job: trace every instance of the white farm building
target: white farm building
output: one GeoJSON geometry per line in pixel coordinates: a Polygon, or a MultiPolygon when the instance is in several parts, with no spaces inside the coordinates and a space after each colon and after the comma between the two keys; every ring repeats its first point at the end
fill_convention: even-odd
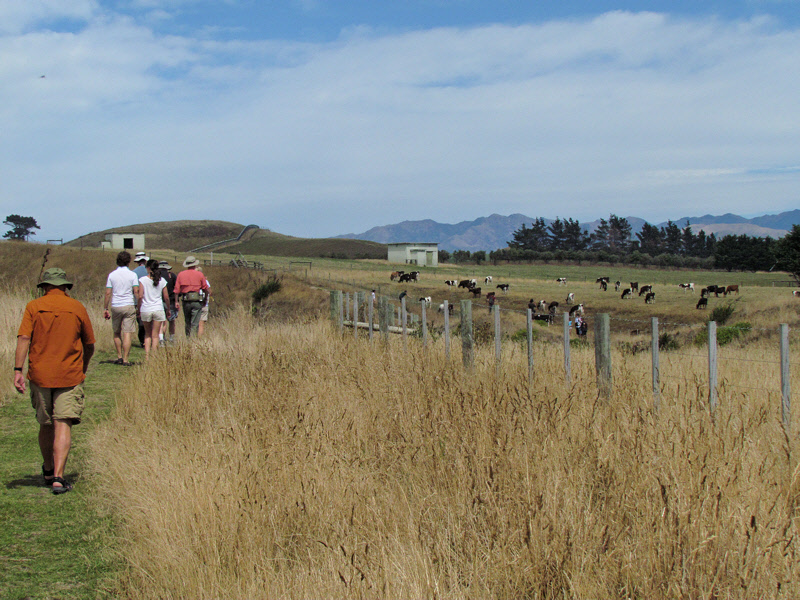
{"type": "Polygon", "coordinates": [[[134,250],[145,250],[145,234],[139,233],[109,233],[105,235],[106,240],[101,242],[101,247],[105,249],[134,250]]]}
{"type": "Polygon", "coordinates": [[[390,243],[388,246],[388,262],[434,267],[438,266],[438,243],[390,243]]]}

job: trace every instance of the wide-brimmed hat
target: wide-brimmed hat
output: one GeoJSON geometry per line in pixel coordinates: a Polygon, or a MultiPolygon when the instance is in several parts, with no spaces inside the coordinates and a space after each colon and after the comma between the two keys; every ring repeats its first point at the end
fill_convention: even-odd
{"type": "Polygon", "coordinates": [[[45,285],[59,286],[64,285],[70,290],[74,285],[66,278],[66,274],[64,270],[59,268],[50,268],[43,272],[42,279],[37,285],[37,287],[41,287],[45,285]]]}
{"type": "Polygon", "coordinates": [[[149,259],[145,252],[137,252],[133,260],[135,261],[133,262],[139,262],[143,260],[148,261],[149,259]]]}
{"type": "Polygon", "coordinates": [[[161,260],[160,262],[159,260],[158,268],[160,269],[171,270],[172,268],[166,260],[161,260]]]}
{"type": "Polygon", "coordinates": [[[199,265],[200,261],[193,256],[187,256],[187,257],[183,262],[183,267],[186,268],[195,267],[199,265]]]}

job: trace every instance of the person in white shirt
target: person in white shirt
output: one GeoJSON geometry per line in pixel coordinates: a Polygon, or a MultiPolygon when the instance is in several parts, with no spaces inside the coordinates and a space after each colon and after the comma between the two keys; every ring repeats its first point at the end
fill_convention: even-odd
{"type": "Polygon", "coordinates": [[[136,276],[128,267],[131,261],[131,255],[126,251],[121,251],[116,258],[117,269],[109,274],[106,285],[104,301],[104,318],[112,321],[112,329],[117,356],[116,364],[130,366],[129,357],[132,335],[136,330],[136,298],[139,282],[136,276]]]}
{"type": "Polygon", "coordinates": [[[145,332],[144,339],[145,358],[149,357],[150,351],[157,348],[162,324],[168,319],[164,309],[169,300],[167,289],[167,280],[162,277],[158,261],[151,259],[146,263],[148,274],[139,278],[138,293],[138,311],[145,332]]]}

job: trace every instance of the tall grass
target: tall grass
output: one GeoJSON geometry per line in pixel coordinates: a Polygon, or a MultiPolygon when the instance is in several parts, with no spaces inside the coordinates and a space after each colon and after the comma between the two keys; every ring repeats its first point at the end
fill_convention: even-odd
{"type": "MultiPolygon", "coordinates": [[[[638,372],[649,357],[615,355],[614,399],[602,402],[595,391],[591,349],[575,349],[573,385],[564,384],[559,350],[547,344],[537,349],[535,384],[529,387],[523,360],[508,361],[498,378],[489,348],[478,349],[476,370],[465,374],[456,355],[448,363],[437,346],[425,352],[411,339],[406,352],[396,337],[389,348],[337,337],[324,321],[264,325],[243,309],[219,320],[206,339],[156,354],[119,398],[116,416],[101,427],[93,441],[95,474],[107,491],[104,501],[117,516],[128,542],[123,549],[128,567],[117,594],[130,598],[341,598],[364,597],[403,598],[794,598],[800,593],[797,533],[799,497],[795,438],[784,433],[777,411],[757,395],[749,397],[721,388],[719,406],[713,420],[706,407],[707,392],[699,382],[664,388],[659,412],[654,413],[638,372]]],[[[731,383],[741,383],[746,376],[732,371],[731,383]]],[[[506,345],[507,356],[520,352],[517,346],[506,345]]]]}

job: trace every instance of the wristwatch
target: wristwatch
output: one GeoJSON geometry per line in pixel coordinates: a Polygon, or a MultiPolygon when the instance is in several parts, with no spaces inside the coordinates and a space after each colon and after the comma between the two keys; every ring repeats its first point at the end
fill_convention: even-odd
{"type": "Polygon", "coordinates": [[[23,370],[23,368],[21,367],[14,367],[14,371],[22,372],[23,370]]]}

